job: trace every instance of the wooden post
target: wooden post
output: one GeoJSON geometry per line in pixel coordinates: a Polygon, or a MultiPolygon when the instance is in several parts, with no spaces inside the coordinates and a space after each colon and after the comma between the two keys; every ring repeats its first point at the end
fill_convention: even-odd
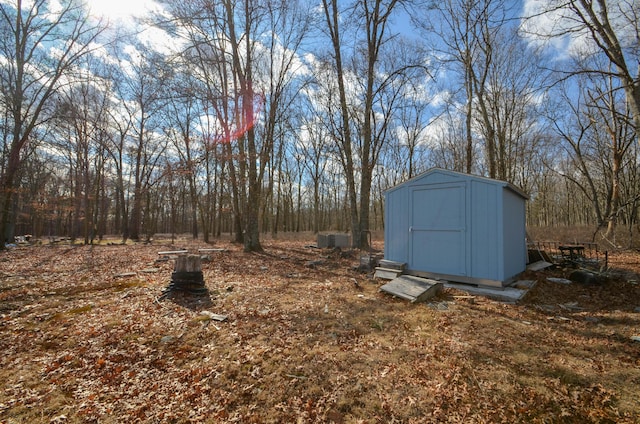
{"type": "Polygon", "coordinates": [[[175,272],[201,272],[201,257],[198,255],[182,255],[177,257],[175,264],[175,272]]]}
{"type": "Polygon", "coordinates": [[[204,295],[208,293],[207,289],[204,283],[201,267],[201,257],[198,255],[181,255],[176,258],[175,266],[171,282],[168,288],[168,291],[177,290],[197,295],[204,295]]]}

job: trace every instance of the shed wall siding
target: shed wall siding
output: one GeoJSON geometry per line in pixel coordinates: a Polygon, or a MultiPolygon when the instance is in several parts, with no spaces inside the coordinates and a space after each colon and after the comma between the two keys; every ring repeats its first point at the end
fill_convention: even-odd
{"type": "Polygon", "coordinates": [[[496,205],[499,200],[495,184],[488,184],[482,181],[472,181],[471,188],[471,204],[470,213],[472,221],[470,226],[471,238],[471,252],[469,253],[473,277],[487,279],[500,280],[502,276],[498,260],[501,253],[500,240],[497,236],[499,225],[499,217],[496,213],[496,205]]]}
{"type": "Polygon", "coordinates": [[[511,278],[523,271],[526,267],[527,256],[526,243],[526,237],[525,204],[520,197],[511,191],[504,189],[504,193],[503,197],[504,201],[504,246],[505,252],[504,256],[505,260],[505,279],[511,278]]]}
{"type": "Polygon", "coordinates": [[[437,170],[420,178],[416,178],[411,185],[415,186],[415,185],[438,184],[454,182],[462,181],[465,180],[461,177],[437,170]]]}
{"type": "Polygon", "coordinates": [[[409,217],[408,213],[409,209],[408,194],[408,190],[404,188],[400,188],[387,193],[385,201],[385,239],[384,250],[386,259],[399,262],[407,262],[408,256],[408,241],[409,217]]]}

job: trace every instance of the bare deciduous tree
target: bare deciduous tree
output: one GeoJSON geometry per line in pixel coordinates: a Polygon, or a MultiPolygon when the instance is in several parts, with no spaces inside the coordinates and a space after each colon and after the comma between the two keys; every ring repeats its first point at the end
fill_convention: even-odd
{"type": "Polygon", "coordinates": [[[392,27],[394,13],[404,3],[399,0],[355,0],[346,10],[341,10],[337,1],[323,0],[324,26],[331,42],[332,67],[337,85],[340,121],[336,121],[335,134],[340,160],[344,169],[350,214],[353,247],[367,247],[368,242],[365,235],[370,229],[369,220],[373,174],[382,148],[387,140],[392,116],[391,107],[397,101],[400,90],[409,71],[423,68],[419,56],[412,57],[410,62],[403,61],[407,56],[399,55],[392,27]],[[355,30],[357,35],[361,30],[362,36],[353,50],[349,51],[351,68],[347,68],[345,60],[341,14],[350,14],[355,22],[362,23],[355,30]],[[395,61],[387,61],[385,66],[384,57],[394,55],[395,61]]]}
{"type": "Polygon", "coordinates": [[[79,2],[74,0],[55,2],[44,0],[28,1],[16,0],[0,3],[0,26],[2,34],[0,38],[0,56],[5,57],[0,63],[0,106],[8,115],[6,146],[6,163],[2,164],[0,179],[0,248],[4,247],[6,239],[11,236],[11,206],[17,175],[22,164],[24,152],[35,129],[46,121],[51,98],[60,87],[71,82],[76,65],[81,58],[91,51],[93,42],[100,32],[100,28],[89,20],[79,2]]]}
{"type": "Polygon", "coordinates": [[[638,65],[640,46],[638,39],[640,32],[640,14],[638,10],[637,2],[622,0],[548,0],[539,4],[539,10],[531,10],[523,29],[528,35],[544,39],[568,37],[574,40],[572,55],[578,59],[573,70],[563,70],[564,77],[584,73],[606,75],[611,75],[620,80],[619,88],[624,91],[628,109],[629,107],[636,131],[636,138],[640,133],[640,69],[638,65]],[[602,61],[584,61],[584,59],[596,55],[605,55],[609,65],[592,67],[588,65],[602,65],[602,61]],[[538,21],[539,16],[558,23],[552,27],[542,26],[538,21]]]}
{"type": "Polygon", "coordinates": [[[474,129],[475,120],[479,119],[484,128],[485,162],[490,177],[497,178],[497,170],[495,128],[491,119],[487,98],[489,87],[489,76],[494,58],[498,48],[495,44],[495,39],[505,24],[506,6],[502,0],[446,0],[435,4],[435,8],[439,13],[435,17],[430,10],[425,17],[417,20],[418,26],[429,33],[433,28],[446,48],[441,52],[439,59],[454,64],[461,75],[461,84],[464,95],[465,137],[466,144],[465,153],[465,172],[471,173],[477,160],[474,156],[477,133],[474,129]]]}

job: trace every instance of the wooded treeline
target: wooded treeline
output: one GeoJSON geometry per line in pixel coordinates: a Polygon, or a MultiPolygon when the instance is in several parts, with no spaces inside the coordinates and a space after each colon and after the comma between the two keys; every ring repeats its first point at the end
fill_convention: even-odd
{"type": "Polygon", "coordinates": [[[595,0],[549,0],[519,9],[504,0],[446,0],[436,3],[413,0],[321,0],[317,2],[281,0],[192,0],[163,3],[164,13],[150,16],[131,27],[110,25],[89,15],[78,1],[16,0],[0,3],[0,136],[0,233],[9,241],[15,235],[66,236],[89,243],[107,234],[140,241],[159,233],[190,233],[207,241],[228,232],[249,251],[260,250],[260,234],[287,231],[351,231],[355,246],[366,245],[366,231],[384,228],[383,191],[434,166],[511,181],[529,194],[528,223],[541,226],[590,225],[610,238],[621,223],[633,232],[638,221],[639,186],[638,131],[640,127],[639,14],[635,2],[595,0]],[[549,31],[545,18],[558,23],[549,31]]]}

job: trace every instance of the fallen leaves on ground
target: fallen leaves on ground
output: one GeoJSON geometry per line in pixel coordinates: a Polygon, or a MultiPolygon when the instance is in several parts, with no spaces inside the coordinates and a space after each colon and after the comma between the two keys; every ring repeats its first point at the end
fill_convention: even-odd
{"type": "MultiPolygon", "coordinates": [[[[488,423],[568,423],[637,422],[640,381],[640,344],[630,338],[640,333],[640,291],[633,266],[599,286],[555,284],[545,278],[563,271],[544,271],[526,276],[539,282],[517,306],[481,297],[454,297],[463,293],[447,289],[433,302],[413,305],[377,291],[382,282],[356,270],[359,254],[312,248],[302,241],[265,241],[265,253],[248,254],[232,243],[210,254],[212,260],[202,263],[208,298],[172,294],[158,301],[170,281],[174,261],[155,261],[167,246],[149,245],[97,246],[28,246],[0,252],[0,423],[118,423],[122,422],[197,423],[332,423],[488,423]]],[[[185,241],[180,247],[195,252],[205,245],[185,241]]],[[[639,264],[640,255],[625,253],[624,261],[639,264]]],[[[622,271],[626,267],[613,256],[611,262],[622,271]]]]}

